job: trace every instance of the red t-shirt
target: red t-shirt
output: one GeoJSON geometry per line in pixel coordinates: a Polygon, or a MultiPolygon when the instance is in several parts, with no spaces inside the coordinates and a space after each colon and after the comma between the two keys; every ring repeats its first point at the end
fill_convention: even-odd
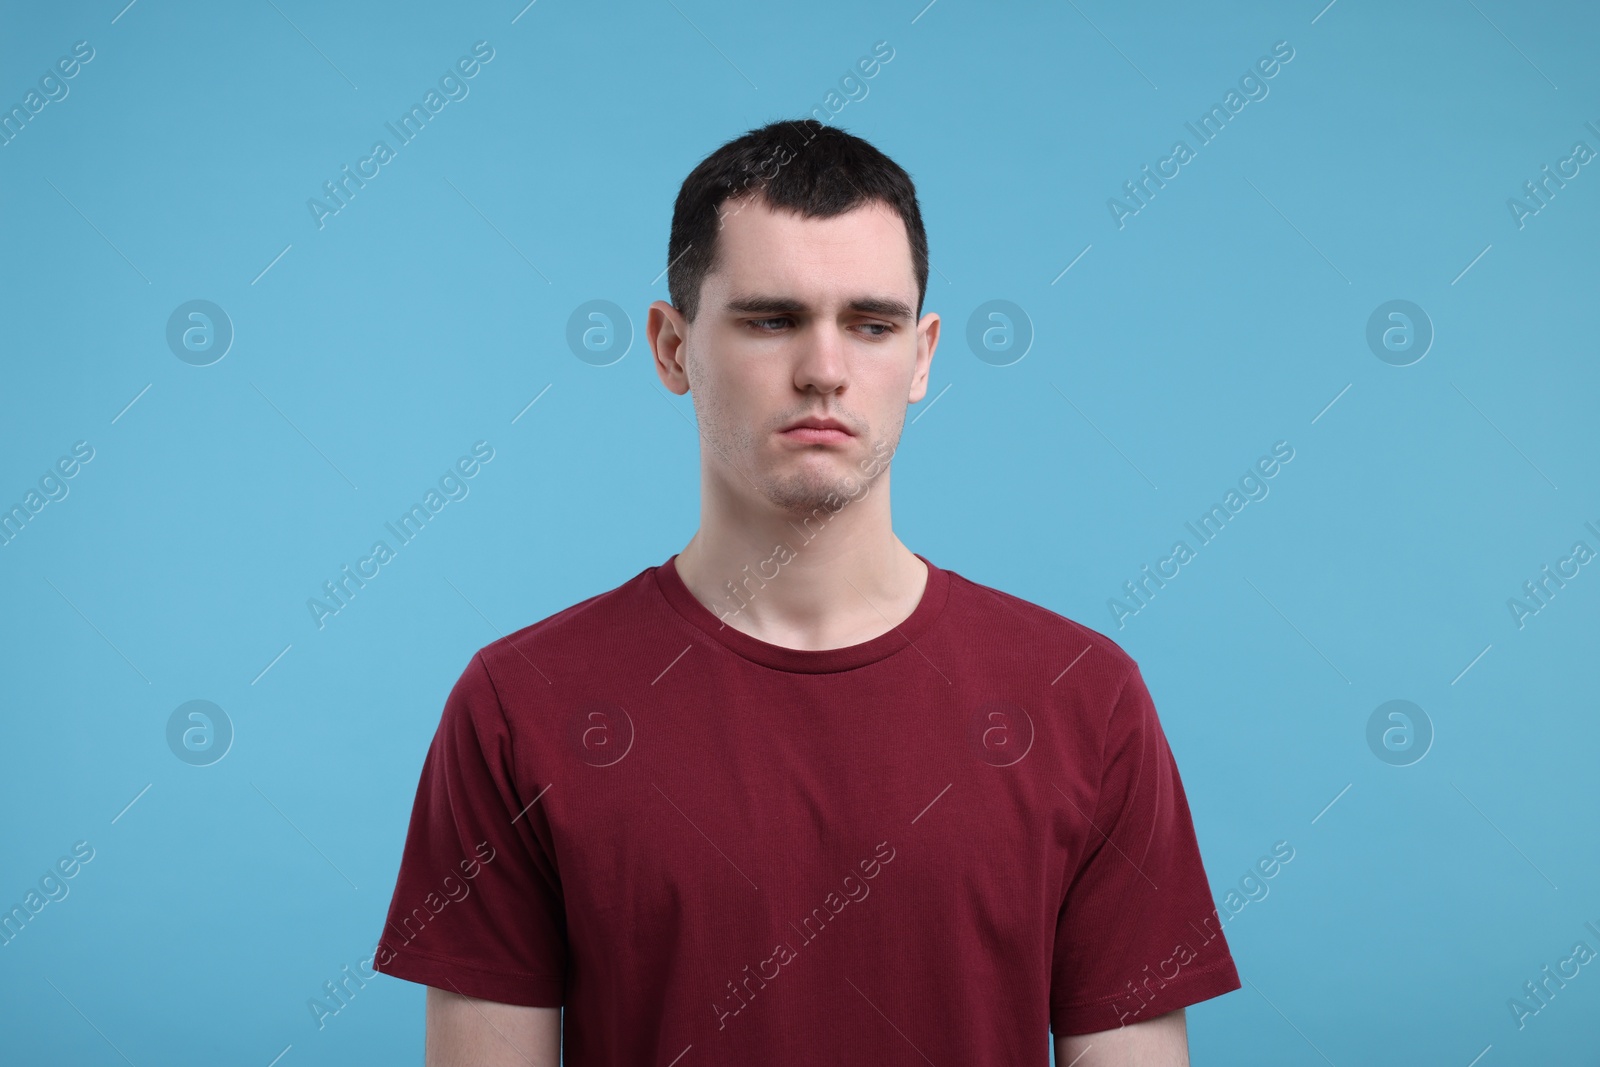
{"type": "Polygon", "coordinates": [[[1113,1030],[1241,987],[1208,886],[1179,773],[1136,663],[1110,638],[1038,606],[918,559],[928,565],[927,588],[911,616],[877,639],[818,652],[773,646],[726,625],[687,590],[671,561],[480,649],[451,691],[423,768],[376,968],[386,974],[500,1003],[563,1007],[566,1065],[931,1063],[1042,1067],[1049,1062],[1049,1035],[1113,1030]]]}

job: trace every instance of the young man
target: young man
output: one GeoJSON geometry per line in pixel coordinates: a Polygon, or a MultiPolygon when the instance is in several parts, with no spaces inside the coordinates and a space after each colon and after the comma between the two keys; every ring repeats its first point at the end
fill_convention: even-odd
{"type": "Polygon", "coordinates": [[[647,332],[661,382],[693,397],[701,438],[701,525],[682,551],[621,585],[479,649],[451,691],[424,766],[376,969],[427,985],[427,1064],[556,1064],[562,1042],[571,1067],[918,1063],[1044,1067],[1053,1048],[1062,1066],[1187,1065],[1184,1006],[1241,987],[1210,894],[1179,773],[1136,663],[1109,638],[1039,606],[968,580],[907,549],[893,533],[888,484],[908,405],[924,398],[941,319],[921,313],[929,264],[925,231],[908,174],[862,139],[808,120],[770,125],[725,144],[688,175],[675,204],[668,253],[670,302],[651,304],[647,332]]]}

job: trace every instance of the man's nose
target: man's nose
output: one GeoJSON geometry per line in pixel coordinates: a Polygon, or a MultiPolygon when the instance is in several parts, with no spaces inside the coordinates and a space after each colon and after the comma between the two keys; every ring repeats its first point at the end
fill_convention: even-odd
{"type": "Polygon", "coordinates": [[[837,328],[830,326],[811,331],[800,341],[795,369],[795,386],[803,391],[814,389],[823,393],[834,393],[846,384],[848,375],[846,348],[847,340],[837,328]]]}

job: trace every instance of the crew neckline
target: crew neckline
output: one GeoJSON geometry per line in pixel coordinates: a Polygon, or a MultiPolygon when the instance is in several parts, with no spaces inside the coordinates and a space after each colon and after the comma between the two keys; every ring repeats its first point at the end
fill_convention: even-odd
{"type": "Polygon", "coordinates": [[[677,553],[652,570],[657,588],[677,615],[741,658],[774,669],[796,673],[835,673],[859,668],[881,661],[907,647],[927,631],[943,611],[949,592],[949,573],[918,553],[912,553],[927,566],[927,577],[922,596],[911,614],[896,626],[865,642],[824,650],[795,649],[768,643],[724,623],[717,615],[698,600],[683,581],[676,568],[677,553]]]}

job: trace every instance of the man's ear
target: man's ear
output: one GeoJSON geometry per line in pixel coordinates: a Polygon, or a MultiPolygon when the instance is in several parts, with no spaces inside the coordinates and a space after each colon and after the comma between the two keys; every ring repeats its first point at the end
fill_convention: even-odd
{"type": "Polygon", "coordinates": [[[689,382],[686,369],[687,351],[687,323],[680,312],[667,301],[658,300],[651,303],[648,310],[646,331],[648,342],[653,354],[655,368],[664,386],[674,394],[683,395],[689,391],[689,382]]]}
{"type": "Polygon", "coordinates": [[[931,362],[938,342],[941,322],[939,314],[930,312],[921,319],[917,328],[917,347],[916,360],[907,403],[919,402],[927,393],[931,362]]]}

